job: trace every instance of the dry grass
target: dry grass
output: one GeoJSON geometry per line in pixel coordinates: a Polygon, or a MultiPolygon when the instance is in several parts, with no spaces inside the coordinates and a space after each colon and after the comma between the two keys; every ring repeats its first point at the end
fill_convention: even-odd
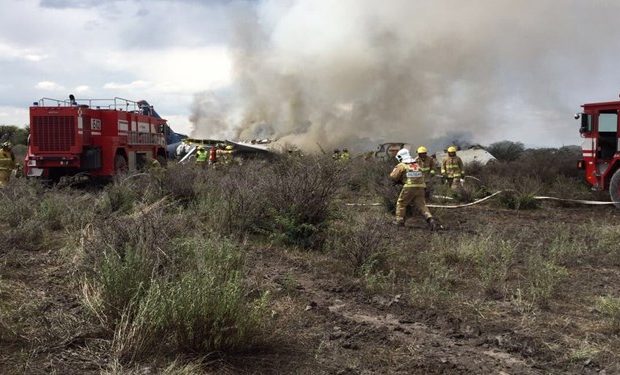
{"type": "MultiPolygon", "coordinates": [[[[372,330],[326,308],[331,304],[355,305],[354,316],[376,309],[385,314],[418,319],[437,329],[437,335],[471,335],[471,330],[480,330],[480,342],[493,342],[497,336],[520,333],[512,347],[492,344],[517,356],[521,353],[550,372],[570,372],[590,358],[609,370],[619,365],[611,354],[618,350],[618,296],[613,286],[620,261],[617,246],[620,236],[615,214],[602,210],[600,214],[583,209],[540,207],[528,212],[531,195],[557,193],[570,198],[583,195],[578,179],[565,168],[572,153],[550,150],[532,153],[526,151],[516,160],[471,170],[483,180],[483,186],[473,186],[461,200],[471,200],[495,189],[511,188],[517,191],[497,208],[490,206],[454,211],[433,210],[448,230],[430,233],[420,220],[403,229],[390,226],[392,207],[399,189],[386,181],[391,164],[371,160],[348,166],[323,157],[288,158],[268,164],[259,161],[229,170],[200,170],[187,166],[171,166],[154,174],[121,177],[101,190],[45,188],[32,181],[16,180],[0,194],[0,213],[7,218],[0,233],[0,363],[3,372],[41,372],[71,368],[112,374],[152,372],[178,374],[218,371],[219,365],[203,359],[215,351],[220,358],[250,351],[258,359],[271,342],[282,345],[282,335],[290,335],[290,341],[301,340],[294,355],[313,353],[328,356],[343,350],[332,346],[333,325],[352,330],[344,337],[362,340],[360,358],[379,347],[387,353],[400,343],[382,329],[372,330]],[[341,202],[383,200],[385,207],[346,207],[341,202]],[[286,309],[287,317],[277,315],[286,309]]],[[[289,360],[284,370],[297,371],[296,361],[289,360]]]]}

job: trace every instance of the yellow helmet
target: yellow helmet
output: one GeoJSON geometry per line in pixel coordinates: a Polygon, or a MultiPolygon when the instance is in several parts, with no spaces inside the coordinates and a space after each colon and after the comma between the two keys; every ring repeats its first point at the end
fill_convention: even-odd
{"type": "Polygon", "coordinates": [[[449,148],[448,146],[447,152],[450,153],[455,153],[457,150],[455,146],[450,146],[449,148]]]}
{"type": "Polygon", "coordinates": [[[232,150],[233,148],[233,146],[229,145],[227,145],[226,148],[226,150],[232,150]]]}
{"type": "Polygon", "coordinates": [[[422,146],[420,146],[419,148],[418,146],[417,152],[418,154],[422,153],[426,153],[428,152],[426,147],[422,146]]]}

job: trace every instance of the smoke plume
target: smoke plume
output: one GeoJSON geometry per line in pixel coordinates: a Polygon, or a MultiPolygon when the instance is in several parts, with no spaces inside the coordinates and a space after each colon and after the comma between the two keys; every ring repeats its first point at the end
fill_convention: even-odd
{"type": "MultiPolygon", "coordinates": [[[[381,2],[374,0],[275,0],[249,4],[236,2],[229,9],[235,32],[230,44],[236,77],[233,85],[226,93],[201,93],[196,95],[193,111],[194,134],[200,136],[222,136],[240,139],[275,138],[307,149],[341,147],[364,149],[375,143],[401,140],[421,145],[454,133],[473,135],[471,141],[485,143],[528,132],[528,121],[545,128],[534,130],[543,137],[574,130],[575,124],[568,119],[586,95],[575,94],[575,88],[585,88],[601,77],[602,67],[620,34],[615,18],[620,6],[611,1],[547,0],[470,0],[393,0],[381,2]]],[[[620,75],[614,72],[613,79],[618,83],[620,75]]]]}

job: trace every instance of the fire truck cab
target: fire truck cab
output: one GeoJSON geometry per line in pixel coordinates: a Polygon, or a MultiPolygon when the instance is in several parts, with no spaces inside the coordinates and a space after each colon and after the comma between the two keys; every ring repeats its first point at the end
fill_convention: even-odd
{"type": "Polygon", "coordinates": [[[579,131],[583,139],[582,146],[583,157],[578,166],[585,170],[585,180],[592,186],[593,190],[609,190],[611,199],[620,209],[620,153],[619,122],[620,100],[611,102],[591,103],[582,105],[583,111],[575,115],[575,119],[580,119],[581,123],[579,131]]]}
{"type": "Polygon", "coordinates": [[[166,123],[146,101],[133,101],[116,97],[112,99],[76,99],[71,94],[68,100],[44,98],[30,106],[30,134],[24,168],[26,176],[56,180],[64,176],[71,176],[79,173],[94,177],[111,177],[121,172],[141,170],[154,160],[163,165],[166,161],[166,143],[165,139],[166,123]]]}

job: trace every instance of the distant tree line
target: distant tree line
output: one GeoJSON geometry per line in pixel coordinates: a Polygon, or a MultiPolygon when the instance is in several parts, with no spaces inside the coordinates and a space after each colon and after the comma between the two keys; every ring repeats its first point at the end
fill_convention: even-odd
{"type": "Polygon", "coordinates": [[[29,127],[23,128],[11,125],[0,125],[0,142],[8,141],[15,145],[26,145],[29,133],[29,127]]]}

